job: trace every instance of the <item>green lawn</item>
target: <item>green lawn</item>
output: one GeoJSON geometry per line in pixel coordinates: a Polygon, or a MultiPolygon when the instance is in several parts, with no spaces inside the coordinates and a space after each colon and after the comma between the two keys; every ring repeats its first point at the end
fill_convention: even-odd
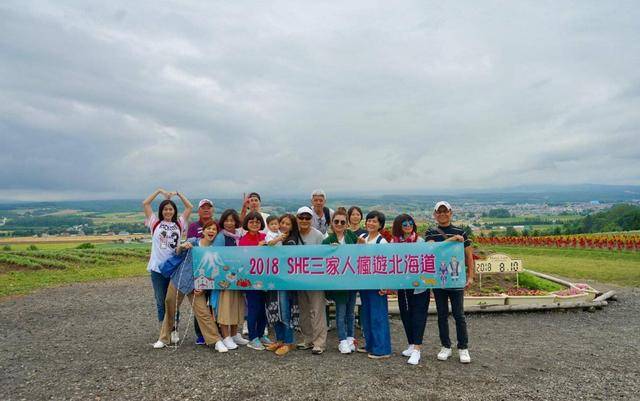
{"type": "Polygon", "coordinates": [[[145,275],[149,249],[149,244],[134,244],[130,245],[110,244],[104,244],[96,245],[94,249],[75,249],[79,244],[47,244],[43,246],[38,245],[38,250],[27,250],[27,246],[12,246],[10,251],[0,251],[0,297],[27,293],[36,289],[71,283],[145,275]]]}
{"type": "Polygon", "coordinates": [[[59,270],[44,269],[33,271],[15,271],[4,274],[0,274],[0,297],[11,295],[24,294],[40,288],[50,287],[65,284],[116,278],[139,276],[147,274],[146,269],[146,262],[130,262],[114,266],[97,266],[76,268],[76,267],[59,270]]]}
{"type": "Polygon", "coordinates": [[[574,279],[590,279],[604,283],[611,283],[626,286],[640,287],[640,252],[613,252],[606,250],[561,249],[549,248],[531,248],[511,246],[487,246],[483,249],[490,249],[523,260],[524,268],[540,272],[562,276],[574,279]]]}

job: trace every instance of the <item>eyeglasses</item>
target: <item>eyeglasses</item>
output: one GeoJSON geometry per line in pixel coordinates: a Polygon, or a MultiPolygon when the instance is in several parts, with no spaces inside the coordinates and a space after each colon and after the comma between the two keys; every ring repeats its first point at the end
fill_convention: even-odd
{"type": "Polygon", "coordinates": [[[345,225],[347,224],[346,220],[340,220],[334,219],[333,222],[335,225],[345,225]]]}
{"type": "Polygon", "coordinates": [[[414,221],[412,220],[406,220],[402,222],[402,227],[413,227],[414,225],[414,221]]]}
{"type": "Polygon", "coordinates": [[[304,215],[299,215],[296,217],[300,220],[311,220],[312,218],[311,216],[307,214],[302,214],[304,215]]]}

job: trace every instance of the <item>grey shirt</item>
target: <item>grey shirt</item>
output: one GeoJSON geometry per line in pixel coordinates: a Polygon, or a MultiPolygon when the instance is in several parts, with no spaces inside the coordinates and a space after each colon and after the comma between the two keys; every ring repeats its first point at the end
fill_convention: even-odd
{"type": "Polygon", "coordinates": [[[322,244],[322,242],[325,237],[321,232],[313,227],[310,227],[310,231],[305,235],[305,234],[300,233],[305,245],[317,245],[322,244]]]}

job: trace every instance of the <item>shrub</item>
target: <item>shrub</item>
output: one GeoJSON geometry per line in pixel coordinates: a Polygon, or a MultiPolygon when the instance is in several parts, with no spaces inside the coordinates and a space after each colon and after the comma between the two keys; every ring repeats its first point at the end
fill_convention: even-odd
{"type": "Polygon", "coordinates": [[[38,247],[36,245],[32,244],[27,247],[27,250],[33,251],[38,250],[38,247]]]}
{"type": "Polygon", "coordinates": [[[9,245],[4,245],[2,249],[4,251],[11,251],[11,246],[9,245]]]}
{"type": "Polygon", "coordinates": [[[82,243],[75,248],[78,249],[94,249],[95,247],[95,245],[91,243],[82,243]]]}

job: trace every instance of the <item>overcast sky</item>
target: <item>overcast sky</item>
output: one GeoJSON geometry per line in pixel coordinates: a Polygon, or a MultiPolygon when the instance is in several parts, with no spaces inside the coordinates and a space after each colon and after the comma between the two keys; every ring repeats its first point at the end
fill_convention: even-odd
{"type": "Polygon", "coordinates": [[[318,186],[330,193],[430,193],[462,188],[493,188],[539,184],[640,184],[640,2],[537,1],[461,2],[396,1],[276,2],[252,1],[195,2],[181,1],[4,1],[0,5],[0,199],[141,198],[159,186],[197,196],[228,197],[255,190],[271,195],[307,194],[318,186]]]}

